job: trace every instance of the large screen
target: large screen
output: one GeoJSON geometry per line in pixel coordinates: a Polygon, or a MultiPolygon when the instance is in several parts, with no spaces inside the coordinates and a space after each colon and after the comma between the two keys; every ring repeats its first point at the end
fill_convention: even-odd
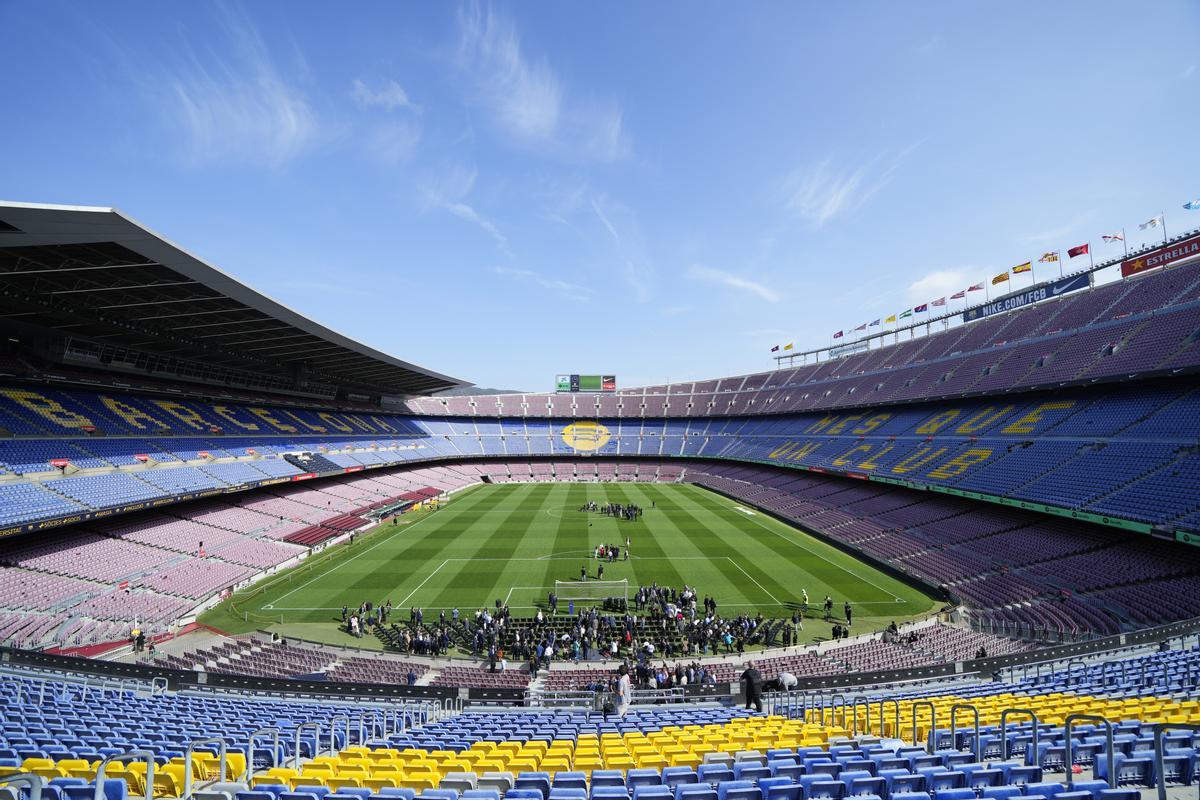
{"type": "Polygon", "coordinates": [[[556,376],[555,392],[575,392],[604,393],[616,391],[616,377],[611,375],[560,374],[556,376]]]}

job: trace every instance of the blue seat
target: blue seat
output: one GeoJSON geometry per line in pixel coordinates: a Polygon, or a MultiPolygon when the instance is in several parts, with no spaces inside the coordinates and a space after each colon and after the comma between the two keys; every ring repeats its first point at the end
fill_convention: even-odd
{"type": "MultiPolygon", "coordinates": [[[[236,800],[275,800],[275,795],[269,792],[263,791],[245,791],[236,793],[236,800]]],[[[368,797],[370,793],[368,790],[368,797]]]]}
{"type": "Polygon", "coordinates": [[[710,763],[712,764],[702,764],[697,768],[698,781],[715,785],[721,782],[734,780],[734,773],[731,768],[723,764],[710,763]]]}
{"type": "Polygon", "coordinates": [[[403,800],[415,800],[416,792],[414,789],[406,787],[381,787],[377,793],[388,797],[397,798],[403,798],[403,800]]]}
{"type": "Polygon", "coordinates": [[[671,788],[660,784],[654,785],[642,785],[634,787],[633,791],[632,800],[673,800],[673,792],[671,788]]]}
{"type": "Polygon", "coordinates": [[[1062,785],[1056,782],[1047,782],[1042,782],[1027,784],[1024,788],[1025,795],[1038,795],[1050,800],[1066,789],[1062,785]]]}
{"type": "Polygon", "coordinates": [[[254,791],[259,792],[264,792],[269,794],[276,800],[277,800],[282,793],[292,791],[287,785],[281,784],[260,784],[254,787],[254,791]]]}
{"type": "Polygon", "coordinates": [[[1088,780],[1086,781],[1074,781],[1071,787],[1071,791],[1081,791],[1088,792],[1091,796],[1093,800],[1099,800],[1100,793],[1109,788],[1105,781],[1095,780],[1088,780]]]}
{"type": "MultiPolygon", "coordinates": [[[[355,787],[346,787],[338,790],[336,794],[344,796],[356,797],[360,800],[367,800],[372,793],[369,788],[355,787]]],[[[424,793],[428,797],[439,797],[442,795],[436,793],[447,790],[431,790],[424,793]]],[[[457,792],[454,792],[454,796],[446,798],[446,800],[457,800],[457,792]]],[[[333,797],[333,795],[327,795],[326,800],[333,797]]],[[[265,800],[261,798],[257,800],[265,800]]]]}
{"type": "Polygon", "coordinates": [[[802,800],[802,787],[797,783],[787,783],[789,784],[775,785],[763,789],[763,800],[802,800]]]}
{"type": "Polygon", "coordinates": [[[1140,792],[1134,789],[1123,789],[1119,788],[1115,789],[1109,789],[1102,790],[1099,800],[1140,800],[1141,795],[1140,792]]]}
{"type": "Polygon", "coordinates": [[[796,782],[805,773],[805,769],[803,765],[795,763],[769,762],[768,766],[773,777],[787,777],[796,782]]]}
{"type": "Polygon", "coordinates": [[[949,788],[935,791],[935,800],[972,800],[976,797],[975,793],[972,789],[964,788],[949,788]]]}
{"type": "Polygon", "coordinates": [[[940,771],[927,776],[927,788],[932,791],[936,792],[941,790],[950,789],[965,788],[966,778],[964,773],[957,771],[940,771]]]}
{"type": "Polygon", "coordinates": [[[722,781],[717,787],[718,800],[755,800],[756,797],[761,800],[761,793],[752,781],[746,780],[733,780],[729,781],[722,781]]]}
{"type": "Polygon", "coordinates": [[[820,798],[829,798],[832,800],[842,800],[845,796],[846,792],[846,788],[845,784],[838,780],[831,780],[825,779],[815,781],[809,785],[806,795],[807,800],[816,800],[820,798]]]}
{"type": "Polygon", "coordinates": [[[587,775],[581,771],[557,772],[552,783],[552,789],[563,788],[582,788],[586,790],[587,786],[587,775]]]}
{"type": "Polygon", "coordinates": [[[998,769],[978,769],[967,774],[966,780],[967,788],[974,789],[980,789],[995,786],[1001,786],[1004,782],[1004,776],[1002,771],[998,769]]]}
{"type": "Polygon", "coordinates": [[[992,786],[983,788],[981,797],[987,800],[1006,800],[1010,798],[1019,796],[1023,793],[1020,786],[1004,785],[1002,786],[992,786]]]}
{"type": "MultiPolygon", "coordinates": [[[[500,793],[494,789],[469,789],[463,791],[461,796],[462,800],[500,800],[500,793]]],[[[564,789],[563,791],[576,791],[580,794],[571,800],[586,800],[587,795],[585,789],[564,789]]],[[[552,797],[555,790],[551,789],[552,797]]]]}
{"type": "Polygon", "coordinates": [[[659,770],[648,768],[639,768],[629,770],[627,774],[626,781],[627,787],[634,788],[641,786],[657,786],[662,784],[662,774],[659,770]]]}
{"type": "Polygon", "coordinates": [[[682,784],[694,784],[698,782],[698,776],[696,770],[691,767],[683,766],[673,766],[662,768],[662,780],[663,784],[672,787],[682,784]]]}
{"type": "Polygon", "coordinates": [[[838,776],[838,780],[845,784],[848,788],[854,780],[864,778],[869,778],[873,777],[872,773],[866,770],[856,769],[857,770],[843,769],[838,776]]]}
{"type": "MultiPolygon", "coordinates": [[[[544,772],[521,772],[516,777],[514,784],[514,789],[518,790],[531,789],[535,789],[541,793],[542,798],[546,798],[549,794],[551,787],[551,782],[549,774],[544,772]]],[[[455,798],[451,798],[448,800],[455,800],[455,798]]]]}
{"type": "Polygon", "coordinates": [[[545,800],[545,795],[540,788],[515,788],[508,791],[504,796],[513,800],[545,800]]]}
{"type": "Polygon", "coordinates": [[[1008,785],[1024,786],[1031,783],[1037,783],[1041,781],[1043,776],[1042,768],[1036,766],[1014,766],[1008,771],[1007,780],[1008,785]]]}
{"type": "Polygon", "coordinates": [[[619,770],[596,770],[591,773],[591,787],[593,790],[599,787],[620,787],[624,790],[625,784],[625,778],[623,773],[619,770]]]}
{"type": "Polygon", "coordinates": [[[322,785],[297,785],[294,792],[312,794],[321,800],[333,792],[329,787],[322,785]]]}
{"type": "Polygon", "coordinates": [[[893,796],[897,793],[904,794],[921,793],[925,793],[926,787],[926,779],[924,775],[916,774],[906,774],[892,777],[890,792],[893,796]]]}
{"type": "MultiPolygon", "coordinates": [[[[600,786],[592,785],[590,797],[597,800],[602,798],[618,800],[628,800],[629,796],[623,784],[621,785],[602,785],[600,786]]],[[[512,796],[511,790],[505,796],[506,800],[512,796]]]]}
{"type": "Polygon", "coordinates": [[[860,777],[852,780],[848,785],[847,795],[853,797],[861,797],[873,795],[885,798],[888,794],[887,782],[882,777],[860,777]]]}
{"type": "Polygon", "coordinates": [[[675,800],[718,800],[717,790],[706,784],[680,784],[675,786],[675,800]]]}
{"type": "MultiPolygon", "coordinates": [[[[548,800],[587,800],[587,789],[576,787],[555,787],[551,789],[548,800]]],[[[463,800],[468,800],[464,791],[463,800]]],[[[473,790],[476,791],[493,791],[491,790],[473,790]]]]}

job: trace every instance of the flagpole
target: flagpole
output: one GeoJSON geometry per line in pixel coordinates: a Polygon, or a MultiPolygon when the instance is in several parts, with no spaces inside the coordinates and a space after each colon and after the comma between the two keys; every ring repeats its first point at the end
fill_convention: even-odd
{"type": "Polygon", "coordinates": [[[1128,249],[1128,244],[1127,240],[1126,229],[1122,227],[1122,239],[1124,246],[1125,254],[1127,258],[1129,252],[1128,249]]]}
{"type": "Polygon", "coordinates": [[[1088,244],[1088,250],[1090,266],[1094,269],[1094,257],[1090,249],[1090,241],[1088,244]]]}
{"type": "Polygon", "coordinates": [[[1060,277],[1061,279],[1063,276],[1063,261],[1061,255],[1062,255],[1061,251],[1055,251],[1058,257],[1057,259],[1059,267],[1060,277]]]}
{"type": "Polygon", "coordinates": [[[1162,222],[1163,233],[1164,241],[1164,245],[1167,241],[1167,230],[1165,224],[1165,212],[1160,212],[1160,218],[1162,222]]]}

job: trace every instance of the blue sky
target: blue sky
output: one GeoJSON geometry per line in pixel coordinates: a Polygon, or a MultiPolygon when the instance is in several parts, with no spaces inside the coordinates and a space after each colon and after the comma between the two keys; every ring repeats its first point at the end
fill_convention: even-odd
{"type": "Polygon", "coordinates": [[[768,369],[770,345],[820,346],[831,333],[942,296],[1049,250],[1091,241],[1124,227],[1136,245],[1138,223],[1166,210],[1168,229],[1200,226],[1200,214],[1178,207],[1200,193],[1200,5],[1191,0],[1145,2],[563,3],[364,3],[0,2],[0,59],[5,71],[0,197],[11,200],[114,206],[240,279],[334,328],[402,357],[486,386],[548,391],[557,372],[615,372],[624,386],[768,369]]]}

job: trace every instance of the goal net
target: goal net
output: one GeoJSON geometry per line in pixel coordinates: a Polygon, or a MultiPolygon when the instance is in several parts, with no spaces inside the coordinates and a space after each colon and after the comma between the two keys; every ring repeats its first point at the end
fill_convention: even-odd
{"type": "Polygon", "coordinates": [[[555,592],[559,599],[565,601],[602,601],[609,598],[619,598],[628,601],[628,579],[621,580],[555,581],[555,592]]]}

